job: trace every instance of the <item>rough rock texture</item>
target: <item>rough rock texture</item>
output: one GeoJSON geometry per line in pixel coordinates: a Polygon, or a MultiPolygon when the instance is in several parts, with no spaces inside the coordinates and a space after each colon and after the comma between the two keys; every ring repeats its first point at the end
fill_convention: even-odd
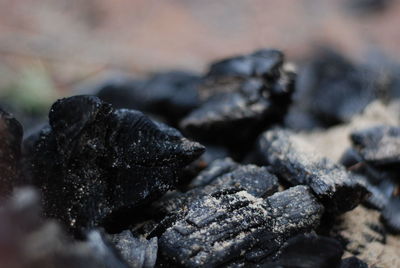
{"type": "Polygon", "coordinates": [[[118,234],[110,235],[110,240],[115,246],[122,256],[124,260],[128,263],[131,268],[151,268],[155,266],[157,258],[158,246],[158,241],[156,236],[148,240],[141,238],[134,237],[130,230],[126,230],[118,234]]]}
{"type": "Polygon", "coordinates": [[[236,169],[239,165],[238,163],[234,162],[231,158],[227,157],[228,158],[218,159],[214,161],[205,169],[200,173],[199,173],[197,177],[193,179],[189,185],[189,188],[192,188],[200,186],[204,186],[208,184],[217,178],[222,175],[230,172],[236,169]]]}
{"type": "Polygon", "coordinates": [[[203,94],[208,96],[203,104],[184,118],[180,125],[185,132],[198,139],[232,145],[239,147],[241,142],[248,142],[258,135],[265,127],[282,119],[290,102],[290,96],[293,90],[293,83],[294,73],[284,70],[283,65],[284,58],[281,52],[274,50],[262,50],[249,55],[231,58],[219,62],[212,65],[205,82],[202,87],[203,94]]]}
{"type": "Polygon", "coordinates": [[[278,179],[264,167],[260,167],[253,165],[240,165],[229,158],[214,161],[210,166],[199,174],[192,182],[191,189],[183,193],[177,192],[166,196],[155,202],[154,207],[158,212],[165,215],[172,214],[181,214],[186,212],[188,206],[200,198],[215,192],[234,188],[244,190],[256,197],[264,198],[273,194],[278,191],[278,179]]]}
{"type": "Polygon", "coordinates": [[[183,178],[180,185],[177,186],[181,189],[186,189],[191,187],[192,180],[203,170],[210,166],[215,160],[221,159],[228,158],[229,152],[227,148],[221,146],[217,146],[208,144],[203,144],[206,148],[204,153],[196,160],[187,166],[185,168],[182,173],[183,178]]]}
{"type": "Polygon", "coordinates": [[[344,212],[352,209],[360,203],[367,193],[366,188],[351,177],[342,166],[333,162],[326,158],[320,156],[313,150],[312,146],[308,144],[288,131],[280,129],[273,129],[262,134],[259,139],[257,149],[260,155],[261,160],[266,164],[270,165],[273,172],[288,182],[293,185],[303,184],[309,186],[330,212],[344,212]]]}
{"type": "MultiPolygon", "coordinates": [[[[191,192],[199,191],[203,193],[211,193],[213,189],[221,189],[226,188],[237,187],[245,190],[254,196],[259,197],[265,197],[270,195],[274,193],[278,190],[278,181],[276,177],[268,172],[268,170],[264,167],[258,167],[254,165],[238,165],[235,169],[219,176],[210,181],[205,185],[194,188],[191,192]]],[[[207,172],[202,172],[193,181],[196,185],[196,182],[204,182],[204,179],[207,172]]]]}
{"type": "Polygon", "coordinates": [[[351,134],[351,138],[353,146],[364,160],[374,165],[380,166],[385,165],[400,164],[400,127],[396,127],[381,125],[357,131],[356,131],[351,134]]]}
{"type": "Polygon", "coordinates": [[[266,258],[273,258],[284,241],[295,234],[309,231],[317,226],[324,209],[318,202],[306,186],[298,186],[282,192],[274,194],[266,199],[257,198],[245,191],[236,189],[221,191],[205,196],[190,204],[186,215],[171,225],[163,234],[160,239],[160,249],[163,257],[178,264],[188,267],[204,266],[208,267],[225,264],[229,262],[244,259],[250,263],[256,263],[266,258]]]}
{"type": "Polygon", "coordinates": [[[0,108],[0,201],[8,197],[12,190],[18,176],[18,166],[20,158],[21,152],[21,144],[23,132],[22,127],[18,121],[12,116],[0,108]]]}
{"type": "Polygon", "coordinates": [[[400,155],[398,151],[400,142],[400,128],[386,125],[379,125],[363,129],[351,133],[352,147],[346,151],[341,160],[351,171],[358,174],[360,179],[372,194],[366,201],[366,205],[382,211],[382,219],[389,231],[396,233],[400,233],[400,223],[399,218],[400,216],[398,190],[399,184],[398,178],[400,155]]]}
{"type": "Polygon", "coordinates": [[[115,110],[108,104],[93,96],[77,96],[57,101],[52,107],[49,115],[50,127],[43,129],[35,145],[32,160],[33,183],[42,190],[44,201],[44,211],[47,216],[57,218],[73,230],[100,225],[109,216],[116,211],[136,206],[152,199],[172,188],[177,182],[179,170],[197,158],[204,150],[203,146],[185,139],[178,131],[163,124],[153,122],[138,111],[121,109],[115,110]]]}
{"type": "Polygon", "coordinates": [[[362,112],[367,105],[378,97],[378,90],[380,86],[377,79],[373,79],[373,72],[360,66],[355,65],[338,53],[330,49],[322,49],[307,64],[299,74],[296,93],[294,97],[294,104],[290,110],[286,121],[288,126],[295,129],[311,129],[317,127],[325,127],[344,122],[349,122],[354,115],[362,112]]]}

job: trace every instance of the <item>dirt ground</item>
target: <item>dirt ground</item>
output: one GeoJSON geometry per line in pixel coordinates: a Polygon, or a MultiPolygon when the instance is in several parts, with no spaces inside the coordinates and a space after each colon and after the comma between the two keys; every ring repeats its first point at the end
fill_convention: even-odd
{"type": "Polygon", "coordinates": [[[211,60],[239,53],[245,53],[261,47],[274,47],[284,50],[290,59],[298,59],[313,51],[316,44],[326,43],[339,48],[352,57],[362,59],[373,50],[382,51],[391,57],[398,58],[400,47],[400,33],[398,29],[399,22],[400,2],[396,0],[386,1],[391,4],[384,10],[366,14],[348,9],[348,0],[283,0],[279,1],[267,0],[176,0],[162,1],[150,0],[114,1],[102,0],[0,0],[0,88],[7,87],[16,80],[26,79],[25,74],[33,72],[43,76],[50,86],[59,91],[67,90],[99,74],[119,71],[140,74],[162,69],[181,68],[202,71],[211,60]]]}

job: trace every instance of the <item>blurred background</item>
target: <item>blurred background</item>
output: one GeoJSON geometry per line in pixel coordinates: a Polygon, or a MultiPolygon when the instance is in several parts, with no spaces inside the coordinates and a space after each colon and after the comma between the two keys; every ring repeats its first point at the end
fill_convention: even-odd
{"type": "Polygon", "coordinates": [[[21,106],[33,113],[44,112],[56,97],[72,94],[70,90],[79,90],[94,82],[118,73],[126,73],[133,76],[141,76],[156,71],[171,69],[185,69],[200,72],[205,71],[210,61],[233,55],[247,53],[259,48],[277,48],[283,50],[289,60],[302,63],[318,46],[327,45],[338,50],[355,61],[366,61],[380,57],[395,62],[399,61],[400,53],[400,2],[396,0],[268,0],[170,0],[166,1],[146,0],[19,0],[0,0],[0,101],[21,106]]]}

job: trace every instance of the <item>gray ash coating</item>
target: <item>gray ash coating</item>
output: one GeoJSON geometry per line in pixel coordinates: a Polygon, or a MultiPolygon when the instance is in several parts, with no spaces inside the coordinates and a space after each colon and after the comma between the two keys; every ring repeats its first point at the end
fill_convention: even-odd
{"type": "Polygon", "coordinates": [[[131,268],[151,268],[155,266],[157,258],[158,246],[158,242],[157,237],[154,237],[149,240],[147,240],[142,237],[135,237],[130,230],[126,230],[118,234],[109,235],[109,240],[114,244],[116,249],[120,252],[124,260],[126,260],[131,268]]]}
{"type": "Polygon", "coordinates": [[[365,187],[352,178],[352,175],[346,171],[344,167],[329,160],[319,155],[312,149],[312,145],[306,143],[289,131],[281,129],[275,129],[267,131],[260,136],[258,143],[258,151],[262,162],[271,166],[272,171],[286,181],[293,185],[308,185],[325,206],[327,210],[336,213],[342,213],[346,211],[351,210],[363,200],[368,192],[365,187]]]}
{"type": "Polygon", "coordinates": [[[266,258],[272,259],[278,251],[280,247],[289,236],[301,232],[309,231],[317,226],[324,210],[306,186],[298,186],[282,192],[274,194],[266,199],[258,198],[245,191],[235,190],[217,192],[199,199],[189,205],[186,215],[166,230],[160,239],[160,250],[164,257],[170,259],[179,264],[189,267],[195,267],[199,266],[212,267],[229,263],[238,259],[245,259],[251,263],[266,258]]]}
{"type": "Polygon", "coordinates": [[[172,188],[177,182],[178,170],[194,160],[204,151],[204,147],[197,143],[188,141],[176,130],[165,125],[155,123],[138,111],[121,109],[116,111],[108,104],[93,96],[77,96],[60,100],[54,104],[49,114],[50,122],[50,127],[43,130],[33,149],[34,153],[32,159],[33,183],[42,190],[44,201],[44,211],[47,216],[59,219],[72,230],[96,226],[100,224],[106,217],[122,208],[133,207],[148,201],[172,188]]]}
{"type": "Polygon", "coordinates": [[[266,197],[278,191],[278,180],[273,174],[269,173],[265,167],[260,167],[253,165],[241,165],[233,161],[229,158],[216,160],[207,168],[198,174],[198,176],[192,180],[189,190],[185,192],[175,192],[160,199],[153,204],[155,210],[165,214],[182,214],[191,203],[202,197],[213,193],[214,192],[233,188],[242,189],[256,197],[266,197]]]}

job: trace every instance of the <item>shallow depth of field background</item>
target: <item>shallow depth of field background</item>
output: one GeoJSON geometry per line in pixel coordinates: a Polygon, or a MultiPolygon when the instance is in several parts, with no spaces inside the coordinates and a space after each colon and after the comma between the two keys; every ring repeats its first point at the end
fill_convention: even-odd
{"type": "Polygon", "coordinates": [[[121,73],[140,76],[154,71],[170,69],[186,69],[202,72],[210,61],[227,56],[250,52],[255,49],[266,47],[282,49],[291,61],[305,59],[318,45],[325,44],[336,48],[357,61],[362,61],[373,55],[384,55],[394,61],[400,61],[400,0],[375,1],[371,0],[172,0],[0,0],[0,98],[12,101],[34,110],[46,107],[57,97],[73,94],[70,90],[76,90],[106,77],[121,73]],[[386,3],[383,8],[366,8],[348,7],[361,2],[386,3]]]}

